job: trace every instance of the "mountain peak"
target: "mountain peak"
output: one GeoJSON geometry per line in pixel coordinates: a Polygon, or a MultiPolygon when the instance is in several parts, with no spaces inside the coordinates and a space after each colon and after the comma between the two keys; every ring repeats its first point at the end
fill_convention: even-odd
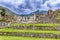
{"type": "Polygon", "coordinates": [[[40,10],[36,10],[38,11],[34,11],[33,13],[40,14],[47,14],[48,11],[40,10]]]}

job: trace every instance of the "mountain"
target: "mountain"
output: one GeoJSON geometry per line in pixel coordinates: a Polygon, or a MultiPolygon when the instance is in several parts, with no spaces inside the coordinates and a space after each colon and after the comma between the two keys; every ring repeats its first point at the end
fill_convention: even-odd
{"type": "Polygon", "coordinates": [[[0,10],[2,8],[6,10],[6,14],[9,15],[19,15],[10,10],[4,7],[0,6],[0,10]]]}
{"type": "Polygon", "coordinates": [[[38,10],[33,12],[29,14],[16,14],[16,13],[12,11],[7,8],[0,6],[0,9],[3,8],[6,10],[6,14],[9,15],[16,15],[23,16],[27,16],[35,14],[47,14],[47,11],[42,10],[38,10]]]}
{"type": "Polygon", "coordinates": [[[39,10],[35,11],[27,15],[28,14],[22,14],[19,16],[30,16],[34,14],[47,14],[49,12],[47,11],[42,10],[39,10]]]}
{"type": "Polygon", "coordinates": [[[33,14],[35,13],[38,14],[47,14],[48,12],[49,11],[40,10],[36,10],[38,11],[34,11],[33,14]]]}

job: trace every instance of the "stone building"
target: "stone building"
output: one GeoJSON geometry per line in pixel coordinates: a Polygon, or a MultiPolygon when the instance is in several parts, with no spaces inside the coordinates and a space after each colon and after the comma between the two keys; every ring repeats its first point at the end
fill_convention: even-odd
{"type": "Polygon", "coordinates": [[[19,15],[13,15],[15,16],[11,17],[12,21],[11,23],[53,23],[54,22],[53,19],[54,21],[54,16],[52,10],[50,10],[49,9],[48,14],[43,13],[43,14],[36,13],[27,15],[21,15],[17,16],[19,15]]]}
{"type": "Polygon", "coordinates": [[[15,22],[18,23],[34,23],[34,15],[24,15],[16,16],[17,15],[14,16],[16,20],[15,22]]]}
{"type": "MultiPolygon", "coordinates": [[[[40,11],[33,12],[32,14],[26,15],[17,15],[13,14],[12,16],[12,12],[11,15],[8,15],[9,14],[11,13],[9,11],[8,13],[7,11],[7,16],[6,14],[4,18],[7,19],[5,20],[11,23],[57,23],[57,19],[56,21],[54,13],[52,10],[48,10],[48,12],[47,13],[43,12],[45,13],[40,13],[40,11]]],[[[1,19],[1,18],[0,17],[0,19],[1,19]]]]}
{"type": "Polygon", "coordinates": [[[17,16],[19,15],[13,15],[15,16],[11,17],[12,21],[11,23],[56,23],[55,16],[56,15],[54,15],[52,10],[49,10],[48,13],[45,13],[41,14],[37,13],[26,15],[21,15],[17,16]]]}

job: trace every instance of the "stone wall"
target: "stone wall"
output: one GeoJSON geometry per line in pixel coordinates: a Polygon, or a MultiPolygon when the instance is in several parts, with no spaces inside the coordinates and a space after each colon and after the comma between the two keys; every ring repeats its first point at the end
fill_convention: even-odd
{"type": "Polygon", "coordinates": [[[23,30],[51,30],[60,31],[60,26],[54,27],[51,26],[47,27],[43,26],[39,27],[31,26],[30,27],[26,26],[11,26],[6,28],[10,28],[23,30]]]}
{"type": "Polygon", "coordinates": [[[17,36],[28,37],[34,37],[39,38],[37,37],[42,38],[60,38],[60,34],[50,34],[38,33],[37,34],[33,33],[23,33],[11,32],[0,32],[0,35],[7,36],[17,36]]]}
{"type": "Polygon", "coordinates": [[[10,23],[2,22],[0,22],[0,26],[10,26],[10,23]]]}

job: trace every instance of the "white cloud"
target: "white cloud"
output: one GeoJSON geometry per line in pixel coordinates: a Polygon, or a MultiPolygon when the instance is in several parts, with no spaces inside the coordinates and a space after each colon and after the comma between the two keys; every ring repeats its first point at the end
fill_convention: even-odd
{"type": "MultiPolygon", "coordinates": [[[[50,8],[46,5],[48,4],[53,7],[57,5],[59,2],[60,4],[60,0],[49,0],[47,1],[43,4],[40,5],[44,8],[50,8]]],[[[25,2],[25,0],[0,0],[0,2],[4,2],[9,3],[15,6],[16,7],[21,4],[25,2]]],[[[44,3],[43,2],[42,0],[28,0],[32,3],[30,4],[33,4],[32,1],[40,1],[40,3],[44,3]]],[[[34,8],[34,7],[33,6],[33,8],[34,8]]]]}
{"type": "Polygon", "coordinates": [[[19,5],[23,3],[24,3],[25,0],[0,0],[0,2],[8,3],[13,5],[17,7],[19,5]]]}
{"type": "Polygon", "coordinates": [[[59,5],[60,1],[60,0],[49,0],[45,2],[42,6],[43,9],[50,9],[55,10],[53,9],[58,9],[58,7],[56,7],[58,3],[59,5]],[[51,8],[47,5],[49,4],[52,8],[51,8]]]}
{"type": "MultiPolygon", "coordinates": [[[[60,8],[60,7],[57,6],[57,4],[60,4],[60,0],[47,0],[47,1],[46,0],[44,4],[42,4],[43,3],[43,0],[27,0],[30,3],[29,6],[31,6],[32,8],[31,10],[29,8],[28,9],[26,8],[22,10],[25,10],[26,13],[31,12],[39,9],[36,6],[38,6],[37,4],[41,5],[39,7],[41,6],[41,8],[40,8],[41,10],[49,10],[50,9],[54,10],[60,8]],[[40,3],[37,3],[37,2],[40,2],[40,3]],[[33,3],[36,2],[36,3],[33,3]],[[50,5],[48,6],[48,5],[50,5]],[[49,7],[49,6],[51,6],[49,7]],[[33,10],[32,10],[33,9],[33,10]]],[[[23,4],[25,6],[26,5],[26,2],[25,2],[26,0],[0,0],[0,2],[4,2],[4,3],[10,3],[7,5],[11,4],[16,7],[15,8],[18,8],[19,9],[18,7],[20,4],[23,4]]]]}

